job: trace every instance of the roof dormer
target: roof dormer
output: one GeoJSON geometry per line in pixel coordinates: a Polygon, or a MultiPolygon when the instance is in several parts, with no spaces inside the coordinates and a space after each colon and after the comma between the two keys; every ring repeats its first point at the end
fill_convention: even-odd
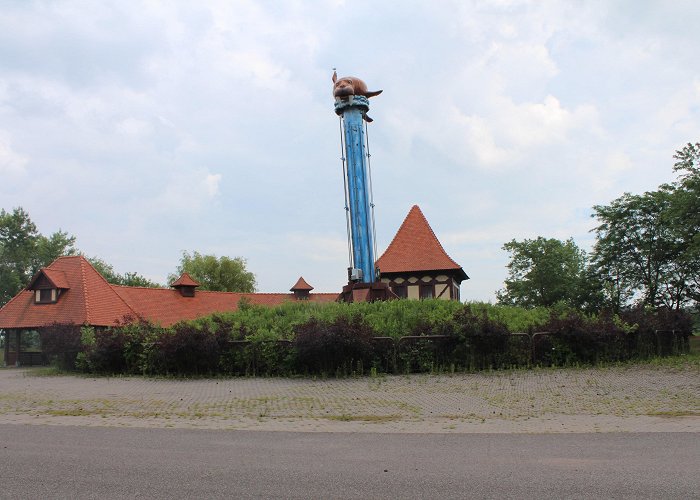
{"type": "Polygon", "coordinates": [[[174,282],[170,286],[174,288],[180,292],[183,297],[195,297],[195,289],[201,285],[192,278],[189,274],[185,272],[174,282]]]}
{"type": "Polygon", "coordinates": [[[41,268],[26,288],[34,292],[34,303],[39,304],[47,304],[56,303],[63,292],[70,289],[67,278],[63,272],[46,268],[41,268]]]}
{"type": "Polygon", "coordinates": [[[296,300],[309,300],[310,291],[314,288],[306,282],[303,277],[300,277],[294,286],[290,289],[293,293],[296,300]]]}

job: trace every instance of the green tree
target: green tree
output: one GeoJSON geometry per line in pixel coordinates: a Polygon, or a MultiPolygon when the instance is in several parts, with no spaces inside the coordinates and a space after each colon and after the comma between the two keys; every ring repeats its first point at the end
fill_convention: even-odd
{"type": "Polygon", "coordinates": [[[674,171],[680,173],[679,178],[673,186],[674,194],[670,209],[670,216],[677,236],[681,242],[682,250],[679,260],[681,265],[687,272],[687,296],[698,304],[700,300],[700,143],[688,144],[674,155],[675,160],[674,171]]]}
{"type": "Polygon", "coordinates": [[[10,212],[0,209],[0,305],[5,303],[22,289],[39,269],[48,265],[59,256],[76,254],[74,245],[76,238],[60,230],[47,237],[39,233],[35,225],[31,220],[27,212],[19,207],[10,212]]]}
{"type": "Polygon", "coordinates": [[[607,205],[594,206],[594,216],[600,224],[594,229],[597,239],[593,254],[593,260],[601,278],[607,285],[608,299],[613,307],[618,309],[636,298],[643,304],[651,307],[664,306],[677,310],[700,298],[700,143],[690,144],[676,152],[674,170],[681,174],[675,183],[660,186],[657,190],[638,195],[627,193],[607,205]]]}
{"type": "Polygon", "coordinates": [[[110,283],[116,285],[152,288],[159,288],[163,286],[150,280],[135,272],[129,272],[121,274],[115,271],[112,265],[97,257],[86,257],[93,267],[110,283]]]}
{"type": "Polygon", "coordinates": [[[678,245],[667,217],[672,193],[667,189],[660,190],[637,195],[627,193],[607,205],[593,206],[594,216],[600,224],[594,229],[597,237],[593,258],[601,275],[606,278],[614,277],[625,289],[621,294],[631,297],[639,294],[643,304],[655,307],[661,304],[660,294],[671,273],[670,265],[678,252],[678,245]]]}
{"type": "Polygon", "coordinates": [[[564,303],[573,307],[589,309],[598,307],[600,294],[600,285],[588,269],[586,253],[577,246],[571,238],[565,241],[550,238],[538,237],[537,239],[513,240],[502,247],[511,254],[505,288],[497,293],[498,303],[526,307],[551,306],[557,303],[564,303]]]}
{"type": "Polygon", "coordinates": [[[202,290],[251,293],[256,291],[256,282],[255,275],[246,269],[246,260],[241,257],[231,258],[224,256],[218,258],[213,255],[203,255],[195,251],[191,254],[184,252],[175,274],[169,275],[168,279],[172,284],[182,273],[186,272],[194,279],[199,282],[202,290]]]}

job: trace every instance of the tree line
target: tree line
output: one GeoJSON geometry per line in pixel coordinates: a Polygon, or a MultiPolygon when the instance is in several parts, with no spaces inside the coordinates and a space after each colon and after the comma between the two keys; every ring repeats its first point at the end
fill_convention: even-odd
{"type": "MultiPolygon", "coordinates": [[[[81,253],[76,246],[76,238],[68,233],[60,230],[47,236],[40,233],[27,212],[20,206],[10,212],[0,209],[0,308],[26,286],[40,269],[49,265],[58,257],[76,255],[81,253]]],[[[221,291],[254,292],[256,284],[255,275],[246,269],[246,260],[240,257],[231,258],[224,256],[219,257],[201,254],[196,251],[192,253],[184,252],[174,274],[168,276],[169,283],[173,281],[185,271],[201,284],[200,289],[221,291]]],[[[95,256],[85,257],[108,282],[115,285],[149,287],[163,287],[159,284],[135,272],[118,273],[107,261],[95,256]]]]}
{"type": "Polygon", "coordinates": [[[689,143],[675,153],[673,169],[678,175],[675,181],[642,194],[626,193],[606,205],[594,205],[592,215],[597,224],[593,230],[597,239],[590,254],[578,247],[573,239],[562,240],[542,237],[508,242],[502,248],[511,254],[505,288],[496,293],[499,303],[529,307],[542,306],[547,307],[560,303],[590,312],[608,310],[616,313],[631,306],[662,307],[677,310],[698,305],[700,301],[700,143],[689,143]]]}

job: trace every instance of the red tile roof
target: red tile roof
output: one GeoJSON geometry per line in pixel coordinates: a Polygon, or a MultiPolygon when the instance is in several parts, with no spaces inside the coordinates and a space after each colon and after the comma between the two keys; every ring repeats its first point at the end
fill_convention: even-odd
{"type": "Polygon", "coordinates": [[[0,309],[0,328],[32,328],[46,325],[56,322],[80,325],[87,324],[98,326],[107,326],[112,325],[125,316],[134,316],[134,312],[116,293],[111,286],[90,264],[84,257],[80,256],[60,257],[42,272],[56,284],[54,278],[62,274],[65,279],[62,288],[69,288],[62,292],[56,303],[35,304],[33,291],[24,289],[0,309]]]}
{"type": "Polygon", "coordinates": [[[402,273],[420,271],[431,271],[446,270],[457,271],[463,280],[468,278],[460,265],[450,258],[443,248],[419,207],[415,204],[409,212],[392,241],[382,256],[375,262],[381,273],[402,273]]]}
{"type": "Polygon", "coordinates": [[[53,284],[55,288],[62,289],[66,289],[70,288],[65,273],[62,271],[45,268],[42,268],[31,281],[27,289],[32,289],[32,285],[39,279],[42,274],[53,284]]]}
{"type": "Polygon", "coordinates": [[[300,291],[309,290],[307,291],[313,290],[313,287],[306,282],[303,277],[300,277],[296,283],[290,290],[290,291],[294,291],[296,290],[300,291]]]}
{"type": "MultiPolygon", "coordinates": [[[[66,289],[55,304],[35,304],[32,290],[23,290],[0,309],[0,328],[36,328],[54,323],[87,324],[95,326],[114,326],[128,317],[135,319],[143,319],[162,326],[169,326],[179,321],[192,319],[218,312],[235,311],[241,299],[245,298],[252,304],[272,306],[295,300],[294,294],[288,293],[273,294],[257,293],[247,294],[241,293],[198,291],[194,297],[184,297],[175,289],[130,287],[111,285],[98,273],[83,256],[60,257],[44,270],[55,276],[64,273],[66,289]]],[[[308,301],[315,302],[334,302],[339,295],[334,293],[310,294],[308,301]]]]}
{"type": "Polygon", "coordinates": [[[193,279],[189,274],[185,272],[174,282],[171,285],[171,287],[187,286],[191,286],[196,287],[200,286],[200,283],[193,279]]]}

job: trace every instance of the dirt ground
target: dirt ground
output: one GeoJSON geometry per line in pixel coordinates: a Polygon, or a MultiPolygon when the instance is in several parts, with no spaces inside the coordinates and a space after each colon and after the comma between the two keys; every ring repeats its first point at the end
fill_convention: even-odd
{"type": "Polygon", "coordinates": [[[630,365],[619,367],[600,368],[524,370],[469,374],[389,376],[337,379],[242,378],[181,380],[128,377],[41,376],[42,371],[12,368],[0,369],[0,423],[55,425],[229,429],[298,431],[412,433],[543,433],[574,432],[700,432],[700,370],[699,366],[663,367],[648,365],[630,365]]]}

